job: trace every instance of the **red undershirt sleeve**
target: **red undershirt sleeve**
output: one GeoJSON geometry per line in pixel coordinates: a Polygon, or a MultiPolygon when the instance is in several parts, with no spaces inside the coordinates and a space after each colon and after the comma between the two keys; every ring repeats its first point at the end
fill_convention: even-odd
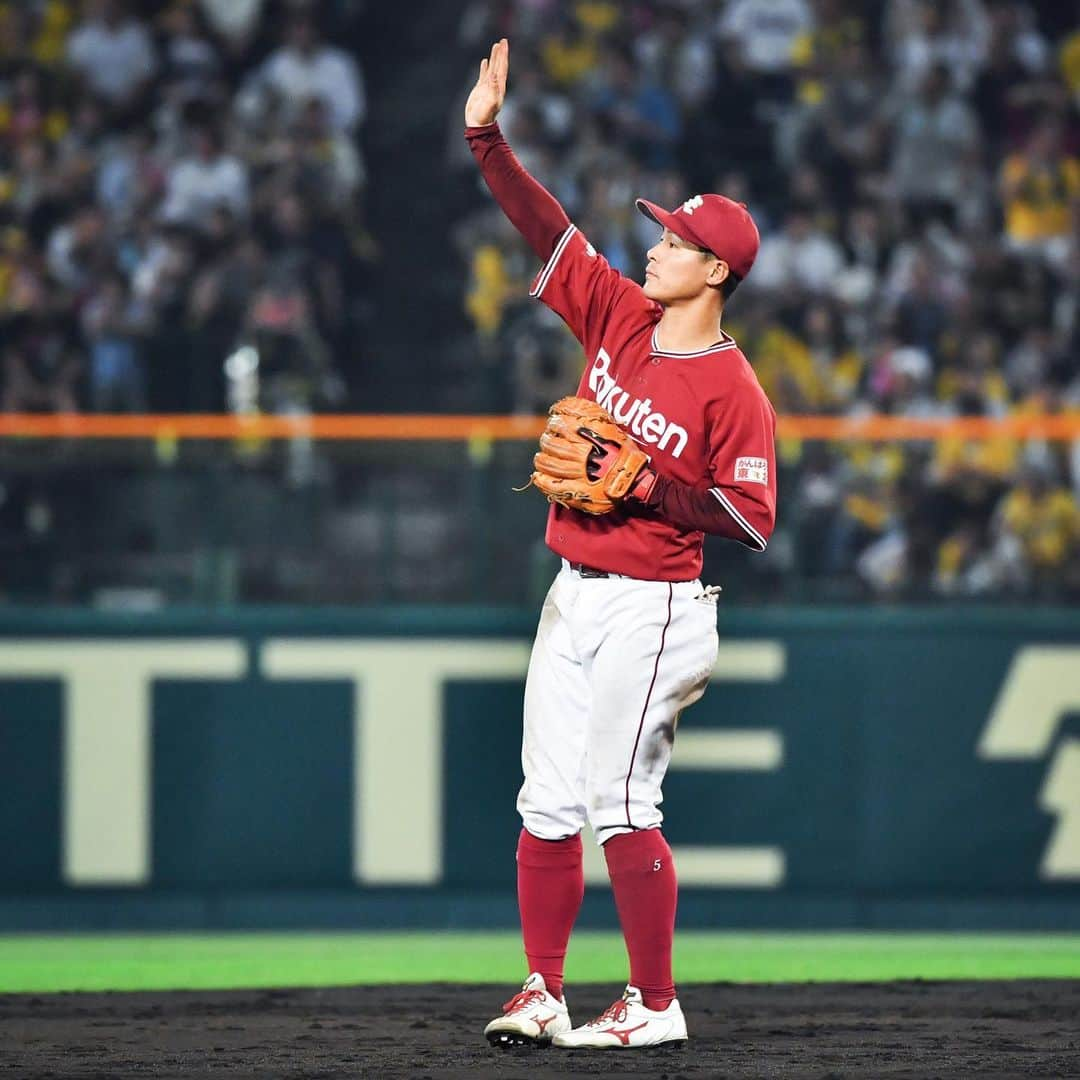
{"type": "Polygon", "coordinates": [[[693,486],[658,473],[654,485],[644,504],[673,524],[684,530],[700,531],[710,535],[718,535],[744,543],[757,548],[758,544],[753,544],[747,532],[718,500],[708,484],[693,486]]]}
{"type": "Polygon", "coordinates": [[[543,186],[525,170],[507,143],[497,123],[481,127],[467,127],[464,132],[471,151],[492,194],[510,221],[544,262],[550,259],[558,242],[571,224],[562,206],[543,186]]]}

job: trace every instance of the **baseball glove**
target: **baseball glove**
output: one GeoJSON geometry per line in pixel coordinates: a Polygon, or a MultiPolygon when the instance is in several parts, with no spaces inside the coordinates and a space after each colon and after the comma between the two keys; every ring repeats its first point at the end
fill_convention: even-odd
{"type": "Polygon", "coordinates": [[[540,438],[540,451],[534,456],[534,471],[530,481],[552,502],[593,515],[609,513],[623,498],[632,493],[644,474],[653,475],[648,466],[649,458],[617,424],[607,410],[595,402],[581,397],[572,396],[562,398],[551,406],[547,426],[540,438]]]}

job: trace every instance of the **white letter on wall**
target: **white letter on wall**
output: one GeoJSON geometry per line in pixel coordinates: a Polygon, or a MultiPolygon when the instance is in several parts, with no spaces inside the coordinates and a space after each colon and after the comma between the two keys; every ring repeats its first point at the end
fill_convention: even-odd
{"type": "MultiPolygon", "coordinates": [[[[368,884],[433,884],[442,878],[443,686],[447,680],[523,679],[528,665],[529,645],[496,640],[428,639],[373,640],[330,638],[268,641],[263,647],[261,663],[265,677],[275,679],[350,681],[353,685],[354,743],[353,867],[355,880],[368,884]]],[[[520,714],[513,714],[506,722],[520,724],[520,714]]]]}
{"type": "Polygon", "coordinates": [[[237,641],[215,639],[157,639],[148,643],[132,639],[50,640],[4,644],[0,651],[0,679],[59,679],[64,685],[62,732],[63,760],[62,875],[72,885],[144,885],[151,874],[150,830],[150,753],[151,683],[156,678],[213,680],[243,678],[247,667],[245,647],[237,641]]]}

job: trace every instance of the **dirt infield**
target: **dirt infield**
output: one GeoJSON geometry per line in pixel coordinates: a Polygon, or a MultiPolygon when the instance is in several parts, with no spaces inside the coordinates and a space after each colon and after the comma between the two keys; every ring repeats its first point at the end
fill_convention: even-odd
{"type": "MultiPolygon", "coordinates": [[[[252,1076],[263,1077],[495,1078],[506,1080],[625,1075],[672,1079],[711,1077],[849,1078],[1080,1077],[1080,980],[1014,982],[686,986],[680,995],[691,1029],[691,1044],[681,1051],[599,1052],[543,1050],[508,1052],[491,1049],[481,1037],[482,1026],[509,994],[508,987],[416,986],[222,992],[0,995],[0,1078],[252,1076]]],[[[617,993],[617,987],[580,986],[569,996],[573,1016],[584,1019],[601,1011],[617,993]]]]}

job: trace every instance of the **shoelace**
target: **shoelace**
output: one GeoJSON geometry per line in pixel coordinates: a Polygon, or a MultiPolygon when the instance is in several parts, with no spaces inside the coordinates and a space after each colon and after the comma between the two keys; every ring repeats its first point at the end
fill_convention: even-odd
{"type": "Polygon", "coordinates": [[[517,994],[503,1006],[504,1013],[509,1013],[529,1006],[536,1002],[541,1001],[545,998],[545,992],[534,988],[533,989],[523,990],[517,994]]]}
{"type": "Polygon", "coordinates": [[[625,1000],[620,998],[611,1005],[593,1021],[591,1022],[590,1026],[597,1026],[603,1023],[620,1023],[626,1020],[627,1014],[627,1005],[625,1000]]]}

